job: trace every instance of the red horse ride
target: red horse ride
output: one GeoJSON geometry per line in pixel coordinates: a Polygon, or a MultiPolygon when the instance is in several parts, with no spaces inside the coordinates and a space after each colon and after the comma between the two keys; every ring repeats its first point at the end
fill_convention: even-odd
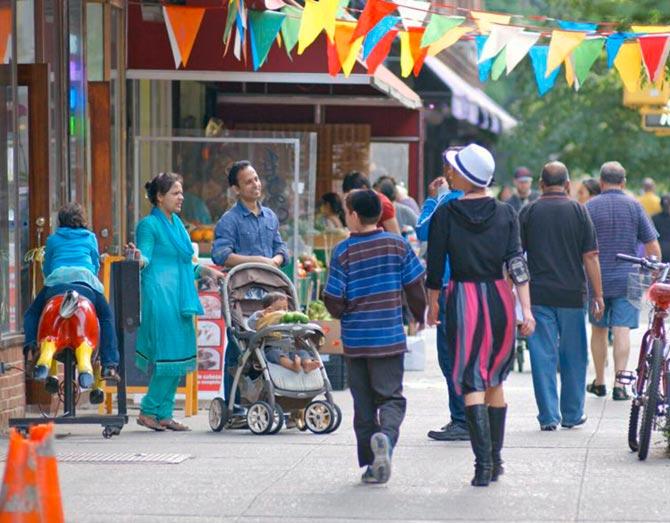
{"type": "Polygon", "coordinates": [[[102,393],[99,364],[93,370],[93,362],[97,357],[100,334],[100,328],[94,305],[86,298],[72,289],[63,294],[53,297],[47,302],[40,319],[38,330],[39,356],[34,371],[34,378],[40,380],[47,379],[47,389],[53,392],[58,390],[58,373],[57,362],[67,349],[73,352],[76,360],[79,385],[84,389],[88,389],[95,383],[96,392],[102,393]]]}

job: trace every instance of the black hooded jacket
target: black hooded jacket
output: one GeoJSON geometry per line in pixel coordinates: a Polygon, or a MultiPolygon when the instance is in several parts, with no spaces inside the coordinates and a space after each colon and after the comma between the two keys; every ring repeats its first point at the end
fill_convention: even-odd
{"type": "Polygon", "coordinates": [[[504,262],[515,256],[522,254],[517,215],[511,206],[489,197],[483,198],[454,200],[438,208],[431,220],[429,235],[427,257],[427,287],[433,289],[441,289],[446,256],[450,256],[451,277],[454,281],[467,282],[482,282],[502,279],[504,262]]]}

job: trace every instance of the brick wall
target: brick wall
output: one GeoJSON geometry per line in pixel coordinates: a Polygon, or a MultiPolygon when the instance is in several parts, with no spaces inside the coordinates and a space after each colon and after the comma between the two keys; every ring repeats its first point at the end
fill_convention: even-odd
{"type": "MultiPolygon", "coordinates": [[[[10,418],[17,417],[23,417],[25,413],[25,404],[26,398],[24,372],[13,369],[0,376],[0,434],[6,433],[8,429],[8,422],[10,418]]],[[[21,345],[18,345],[5,348],[0,348],[0,361],[13,366],[16,366],[22,369],[24,364],[21,345]]]]}

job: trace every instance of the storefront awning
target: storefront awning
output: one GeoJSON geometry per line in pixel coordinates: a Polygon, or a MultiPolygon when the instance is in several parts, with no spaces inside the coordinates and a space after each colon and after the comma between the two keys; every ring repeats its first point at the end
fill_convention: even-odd
{"type": "Polygon", "coordinates": [[[517,120],[501,107],[480,89],[470,84],[447,65],[436,57],[426,57],[425,65],[452,91],[451,104],[451,112],[453,117],[460,120],[466,120],[473,124],[487,129],[498,134],[511,129],[517,125],[517,120]],[[485,118],[480,118],[480,111],[485,118]]]}

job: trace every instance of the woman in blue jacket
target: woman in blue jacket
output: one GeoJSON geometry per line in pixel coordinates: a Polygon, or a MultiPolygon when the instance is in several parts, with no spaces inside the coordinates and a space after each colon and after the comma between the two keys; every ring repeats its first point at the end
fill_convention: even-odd
{"type": "MultiPolygon", "coordinates": [[[[104,294],[104,289],[97,276],[100,266],[97,238],[87,227],[87,223],[83,207],[77,203],[68,203],[58,211],[58,230],[47,238],[43,264],[44,286],[24,315],[25,348],[28,350],[36,348],[38,325],[43,308],[49,299],[70,290],[74,290],[91,301],[95,307],[100,325],[100,336],[99,351],[103,378],[114,380],[118,379],[117,369],[119,362],[119,355],[117,341],[112,319],[112,313],[104,294]]],[[[81,373],[79,377],[79,384],[85,389],[93,384],[93,376],[88,373],[81,373]]],[[[35,379],[45,379],[48,372],[47,367],[39,366],[35,368],[35,379]]]]}

